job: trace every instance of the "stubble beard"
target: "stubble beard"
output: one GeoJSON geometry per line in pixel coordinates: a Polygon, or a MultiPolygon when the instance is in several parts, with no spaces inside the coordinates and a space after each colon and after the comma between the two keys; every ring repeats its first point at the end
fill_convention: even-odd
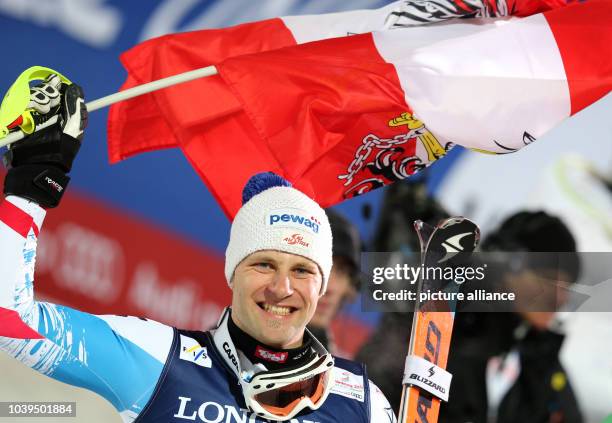
{"type": "Polygon", "coordinates": [[[271,329],[279,329],[282,327],[282,323],[280,321],[273,319],[268,319],[266,322],[266,326],[271,329]]]}

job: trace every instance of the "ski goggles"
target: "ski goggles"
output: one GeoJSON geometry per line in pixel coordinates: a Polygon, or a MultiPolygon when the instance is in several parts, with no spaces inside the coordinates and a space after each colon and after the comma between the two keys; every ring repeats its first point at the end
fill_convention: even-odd
{"type": "Polygon", "coordinates": [[[244,396],[248,407],[259,416],[278,421],[287,421],[306,408],[316,410],[323,404],[329,393],[332,381],[332,372],[334,365],[334,360],[330,353],[315,357],[315,358],[306,364],[298,367],[281,371],[264,371],[255,375],[249,380],[241,380],[244,396]]]}

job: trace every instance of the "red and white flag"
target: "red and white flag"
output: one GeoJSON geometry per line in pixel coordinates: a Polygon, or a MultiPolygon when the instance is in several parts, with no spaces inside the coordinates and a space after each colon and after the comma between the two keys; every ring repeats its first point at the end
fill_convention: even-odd
{"type": "MultiPolygon", "coordinates": [[[[566,0],[471,1],[440,0],[427,2],[400,1],[378,10],[348,12],[328,15],[278,18],[225,29],[170,35],[146,42],[127,52],[122,59],[129,73],[124,88],[212,64],[218,64],[221,75],[186,83],[112,106],[109,118],[109,152],[113,163],[141,151],[179,146],[203,179],[228,215],[232,217],[240,205],[240,192],[246,180],[257,171],[270,170],[282,175],[326,206],[410,175],[444,154],[451,141],[461,143],[466,127],[457,136],[446,129],[437,134],[438,124],[430,121],[424,105],[433,100],[431,110],[444,116],[450,109],[449,126],[453,117],[466,118],[461,110],[471,106],[464,95],[470,83],[447,85],[461,88],[442,96],[438,79],[460,81],[468,76],[486,76],[475,71],[483,66],[479,43],[490,35],[477,35],[500,24],[484,21],[420,27],[416,25],[464,16],[521,16],[566,5],[566,0]],[[438,63],[442,69],[433,68],[429,80],[422,70],[438,63]],[[450,56],[430,61],[440,52],[450,56]]],[[[511,71],[503,61],[492,67],[511,71]]],[[[503,103],[506,94],[498,92],[495,100],[503,103]]],[[[496,40],[484,43],[497,52],[496,40]]],[[[500,50],[514,47],[500,42],[500,50]]],[[[473,125],[481,122],[464,122],[473,125]]]]}

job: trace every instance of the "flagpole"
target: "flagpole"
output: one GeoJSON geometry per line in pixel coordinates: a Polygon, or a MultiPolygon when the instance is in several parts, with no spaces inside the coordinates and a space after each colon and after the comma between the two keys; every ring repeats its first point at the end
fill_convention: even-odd
{"type": "MultiPolygon", "coordinates": [[[[109,106],[115,103],[139,96],[148,93],[175,85],[201,78],[218,74],[218,72],[215,66],[208,66],[157,80],[130,88],[86,103],[87,110],[90,112],[109,106]]],[[[0,141],[0,147],[11,144],[24,138],[25,134],[20,131],[9,134],[0,141]]],[[[55,116],[42,124],[37,126],[36,131],[43,129],[56,123],[59,117],[55,116]]]]}

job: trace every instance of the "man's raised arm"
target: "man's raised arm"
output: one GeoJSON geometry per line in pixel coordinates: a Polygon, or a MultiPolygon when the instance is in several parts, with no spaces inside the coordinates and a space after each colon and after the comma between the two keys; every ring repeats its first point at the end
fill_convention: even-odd
{"type": "Polygon", "coordinates": [[[3,158],[8,171],[5,181],[4,191],[7,197],[0,203],[0,349],[23,363],[44,374],[58,380],[94,391],[112,403],[126,422],[135,419],[150,398],[161,373],[174,338],[173,328],[148,320],[131,317],[93,315],[59,305],[34,301],[34,269],[38,237],[47,209],[58,206],[69,180],[68,174],[80,146],[87,118],[82,92],[79,86],[62,84],[58,77],[52,76],[41,85],[32,90],[29,108],[33,110],[33,117],[40,122],[55,114],[60,114],[59,123],[36,133],[13,145],[3,158]]]}

